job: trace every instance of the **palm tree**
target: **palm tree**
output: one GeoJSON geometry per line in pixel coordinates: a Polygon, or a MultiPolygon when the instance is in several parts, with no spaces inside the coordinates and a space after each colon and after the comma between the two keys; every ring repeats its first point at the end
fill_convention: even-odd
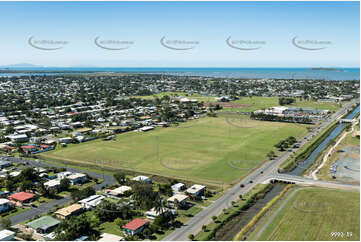
{"type": "Polygon", "coordinates": [[[161,197],[161,196],[158,195],[155,200],[154,202],[154,206],[155,212],[159,214],[159,215],[163,214],[163,213],[165,209],[164,203],[161,197]]]}

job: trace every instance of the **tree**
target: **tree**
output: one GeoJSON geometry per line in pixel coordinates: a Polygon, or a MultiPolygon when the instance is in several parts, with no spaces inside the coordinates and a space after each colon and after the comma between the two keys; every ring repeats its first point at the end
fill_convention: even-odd
{"type": "Polygon", "coordinates": [[[217,221],[217,217],[216,216],[212,216],[212,219],[215,223],[217,221]]]}
{"type": "Polygon", "coordinates": [[[60,191],[67,191],[69,189],[70,185],[70,180],[66,178],[65,178],[61,180],[60,183],[59,187],[60,191]]]}
{"type": "Polygon", "coordinates": [[[163,202],[162,198],[158,195],[155,200],[154,203],[154,207],[155,211],[159,214],[163,214],[163,213],[165,210],[164,202],[163,202]]]}
{"type": "Polygon", "coordinates": [[[3,229],[9,229],[11,226],[11,220],[8,218],[1,218],[0,223],[3,229]]]}
{"type": "Polygon", "coordinates": [[[95,194],[96,193],[93,187],[87,187],[87,188],[80,190],[75,190],[71,192],[71,197],[74,201],[78,201],[85,198],[95,194]]]}
{"type": "Polygon", "coordinates": [[[114,177],[120,185],[123,185],[127,183],[128,179],[127,179],[125,174],[122,172],[118,172],[112,176],[114,176],[114,177]]]}
{"type": "Polygon", "coordinates": [[[90,222],[89,223],[88,218],[85,214],[81,214],[83,215],[71,217],[70,219],[62,220],[62,221],[56,229],[55,232],[56,236],[56,240],[63,241],[65,240],[72,241],[77,238],[84,235],[88,235],[92,233],[93,231],[90,222]]]}
{"type": "Polygon", "coordinates": [[[106,200],[104,200],[98,205],[94,212],[97,218],[98,217],[99,218],[101,222],[108,222],[112,221],[119,216],[120,213],[121,215],[121,211],[120,209],[116,204],[106,200]]]}
{"type": "Polygon", "coordinates": [[[267,153],[267,157],[270,159],[274,159],[273,158],[275,154],[274,151],[271,151],[267,153]]]}
{"type": "Polygon", "coordinates": [[[154,206],[154,202],[156,201],[157,196],[159,196],[157,192],[153,191],[153,188],[151,184],[141,183],[143,182],[138,182],[134,184],[132,188],[133,192],[133,196],[134,200],[136,200],[141,208],[149,210],[150,209],[154,206]]]}
{"type": "Polygon", "coordinates": [[[196,237],[192,234],[191,233],[188,237],[189,239],[193,241],[195,238],[196,237]]]}
{"type": "Polygon", "coordinates": [[[113,222],[119,227],[123,226],[125,223],[125,221],[118,217],[119,218],[116,218],[113,222]]]}
{"type": "Polygon", "coordinates": [[[31,190],[35,187],[35,184],[30,180],[23,180],[21,184],[20,188],[22,191],[31,190]]]}
{"type": "Polygon", "coordinates": [[[206,231],[207,227],[206,225],[202,225],[202,230],[205,231],[206,231]]]}

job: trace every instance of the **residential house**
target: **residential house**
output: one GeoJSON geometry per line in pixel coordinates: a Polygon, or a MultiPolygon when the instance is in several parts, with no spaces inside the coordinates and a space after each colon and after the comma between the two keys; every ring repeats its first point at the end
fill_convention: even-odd
{"type": "Polygon", "coordinates": [[[19,171],[12,171],[14,172],[10,172],[9,175],[12,177],[16,177],[20,175],[22,173],[19,171]]]}
{"type": "Polygon", "coordinates": [[[28,141],[28,136],[25,134],[21,134],[17,135],[10,135],[5,137],[8,138],[13,142],[17,143],[26,142],[28,141]]]}
{"type": "Polygon", "coordinates": [[[72,174],[72,172],[68,171],[63,171],[65,172],[61,172],[56,174],[57,178],[63,179],[66,178],[72,174]]]}
{"type": "Polygon", "coordinates": [[[6,230],[1,230],[0,233],[0,241],[13,241],[15,236],[15,232],[5,229],[6,230]]]}
{"type": "Polygon", "coordinates": [[[35,194],[27,192],[18,192],[13,194],[8,197],[9,199],[10,200],[19,204],[20,205],[31,202],[35,198],[35,194]]]}
{"type": "Polygon", "coordinates": [[[117,188],[109,191],[108,194],[115,196],[120,196],[124,195],[125,192],[130,191],[133,189],[129,186],[121,186],[117,188]]]}
{"type": "Polygon", "coordinates": [[[3,169],[12,165],[10,162],[6,161],[0,161],[0,169],[3,169]]]}
{"type": "Polygon", "coordinates": [[[101,202],[105,197],[101,195],[93,195],[89,197],[79,201],[79,202],[85,210],[86,209],[91,209],[95,207],[99,204],[101,203],[101,202]]]}
{"type": "Polygon", "coordinates": [[[59,141],[59,143],[63,143],[67,144],[72,142],[72,138],[70,137],[63,137],[65,138],[60,138],[59,141]]]}
{"type": "Polygon", "coordinates": [[[60,218],[61,219],[65,219],[70,217],[71,216],[80,214],[83,210],[83,206],[80,204],[74,204],[67,207],[60,209],[55,212],[56,217],[60,218]]]}
{"type": "Polygon", "coordinates": [[[132,180],[134,181],[148,183],[152,183],[152,181],[149,177],[145,176],[137,176],[136,178],[135,176],[132,180]]]}
{"type": "Polygon", "coordinates": [[[60,181],[62,180],[58,179],[53,179],[55,180],[50,180],[44,183],[45,188],[48,189],[57,189],[60,185],[60,181]]]}
{"type": "Polygon", "coordinates": [[[178,207],[185,207],[187,203],[188,196],[186,195],[180,194],[176,194],[171,197],[167,199],[168,206],[171,207],[175,208],[178,207]]]}
{"type": "Polygon", "coordinates": [[[163,214],[171,213],[174,214],[174,213],[171,209],[167,208],[165,208],[161,211],[156,211],[155,207],[154,209],[153,207],[152,209],[146,212],[145,215],[146,217],[150,219],[154,219],[159,216],[163,214]]]}
{"type": "Polygon", "coordinates": [[[8,199],[0,198],[0,213],[4,212],[10,209],[10,204],[8,199]]]}
{"type": "Polygon", "coordinates": [[[149,221],[139,218],[137,218],[135,219],[123,226],[122,225],[123,231],[126,235],[132,235],[132,236],[140,233],[149,225],[149,221]]]}
{"type": "Polygon", "coordinates": [[[30,222],[25,225],[26,227],[31,229],[35,232],[42,234],[45,234],[51,232],[60,222],[60,221],[50,216],[44,216],[30,222]]]}
{"type": "Polygon", "coordinates": [[[185,192],[193,197],[199,196],[203,195],[205,190],[205,186],[196,184],[192,186],[186,190],[187,191],[185,192]]]}
{"type": "Polygon", "coordinates": [[[145,126],[139,129],[139,130],[143,132],[149,131],[154,129],[154,127],[152,126],[145,126]]]}
{"type": "Polygon", "coordinates": [[[185,189],[185,185],[182,183],[177,183],[173,185],[172,184],[171,188],[175,193],[180,192],[185,189]]]}
{"type": "Polygon", "coordinates": [[[123,241],[124,239],[125,238],[116,235],[107,233],[103,233],[100,237],[100,239],[96,241],[103,241],[107,242],[112,241],[123,241]]]}
{"type": "Polygon", "coordinates": [[[86,174],[78,173],[74,173],[68,176],[67,177],[72,185],[82,184],[86,182],[87,178],[86,174]]]}

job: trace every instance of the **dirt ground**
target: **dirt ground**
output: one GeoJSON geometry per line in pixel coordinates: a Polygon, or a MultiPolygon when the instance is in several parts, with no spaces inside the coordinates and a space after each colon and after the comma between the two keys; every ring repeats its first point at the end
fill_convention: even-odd
{"type": "Polygon", "coordinates": [[[337,167],[336,176],[337,180],[348,182],[360,182],[360,147],[351,146],[347,146],[342,149],[342,152],[339,152],[339,157],[336,163],[337,167]]]}

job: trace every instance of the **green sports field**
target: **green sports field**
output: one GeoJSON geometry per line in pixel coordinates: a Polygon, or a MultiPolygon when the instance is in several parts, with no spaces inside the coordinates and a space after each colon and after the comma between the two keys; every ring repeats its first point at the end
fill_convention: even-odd
{"type": "Polygon", "coordinates": [[[73,162],[94,164],[96,162],[100,165],[117,168],[123,168],[166,176],[183,178],[194,181],[208,181],[216,183],[228,183],[235,180],[265,160],[266,155],[280,139],[284,139],[290,136],[299,136],[305,134],[307,125],[256,121],[247,118],[233,115],[230,119],[223,116],[213,118],[208,117],[186,122],[178,127],[160,128],[146,132],[130,132],[117,135],[116,140],[109,141],[97,140],[79,144],[72,144],[65,148],[59,147],[55,150],[44,153],[40,156],[47,159],[61,160],[73,162]]]}
{"type": "MultiPolygon", "coordinates": [[[[287,202],[283,208],[279,212],[272,220],[271,217],[278,207],[282,206],[283,200],[273,209],[272,213],[268,214],[265,220],[260,223],[255,231],[249,236],[249,240],[276,241],[290,241],[294,240],[301,241],[312,241],[345,240],[359,241],[360,237],[360,193],[356,192],[329,190],[318,188],[305,188],[307,189],[297,191],[287,202]],[[259,234],[260,229],[268,222],[269,223],[261,234],[259,234]]],[[[293,194],[290,191],[289,195],[293,194]]]]}

